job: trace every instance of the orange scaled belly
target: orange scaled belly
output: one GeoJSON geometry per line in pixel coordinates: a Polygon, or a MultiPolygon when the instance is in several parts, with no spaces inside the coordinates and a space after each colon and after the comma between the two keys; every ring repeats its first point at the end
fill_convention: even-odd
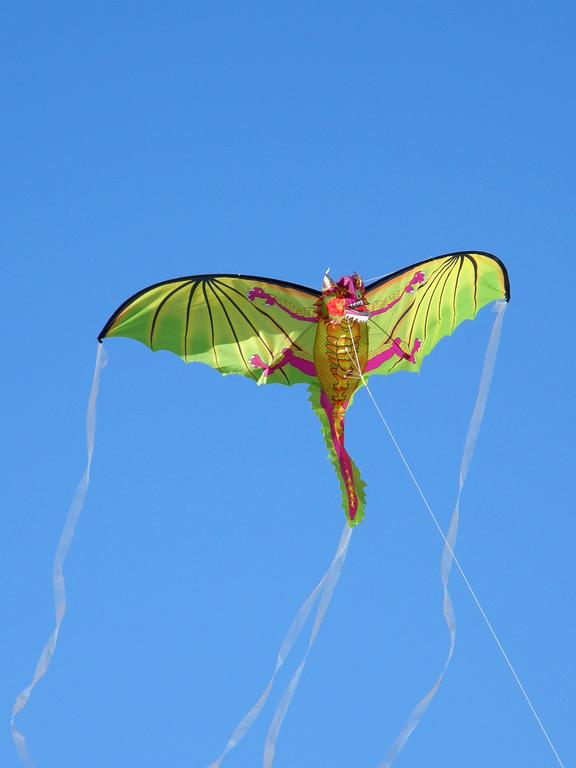
{"type": "Polygon", "coordinates": [[[358,362],[361,371],[364,371],[368,356],[368,328],[366,324],[344,321],[337,323],[331,323],[320,320],[317,327],[314,348],[314,362],[322,390],[326,393],[333,406],[345,406],[361,382],[358,372],[358,362]]]}

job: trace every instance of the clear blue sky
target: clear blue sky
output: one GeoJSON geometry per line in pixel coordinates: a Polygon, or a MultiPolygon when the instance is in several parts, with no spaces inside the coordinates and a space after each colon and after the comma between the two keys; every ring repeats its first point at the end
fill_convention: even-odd
{"type": "MultiPolygon", "coordinates": [[[[336,276],[356,270],[367,278],[449,251],[479,249],[496,253],[509,267],[512,295],[488,408],[464,497],[458,554],[567,766],[575,764],[574,475],[573,265],[576,243],[574,6],[567,2],[169,2],[13,3],[4,8],[0,25],[2,172],[0,246],[4,293],[0,677],[0,765],[17,768],[8,723],[14,696],[28,681],[53,623],[50,568],[71,495],[84,466],[84,416],[99,329],[118,304],[138,289],[162,279],[210,271],[271,275],[317,287],[327,266],[336,276]]],[[[266,682],[293,612],[325,570],[344,525],[337,486],[304,388],[260,387],[119,339],[107,345],[110,362],[103,374],[92,484],[67,564],[68,610],[54,662],[19,721],[39,768],[204,766],[221,751],[231,730],[266,682]]],[[[276,768],[377,766],[413,706],[435,680],[447,651],[439,568],[441,542],[364,393],[349,412],[347,443],[368,484],[368,516],[354,535],[341,581],[278,742],[276,768]]],[[[459,630],[455,657],[439,694],[397,763],[398,768],[557,765],[457,574],[451,582],[459,630]]],[[[486,310],[438,347],[419,374],[376,379],[372,388],[443,525],[448,521],[456,493],[458,463],[493,316],[486,310]]],[[[260,721],[223,766],[251,768],[260,764],[264,735],[290,664],[260,721]]]]}

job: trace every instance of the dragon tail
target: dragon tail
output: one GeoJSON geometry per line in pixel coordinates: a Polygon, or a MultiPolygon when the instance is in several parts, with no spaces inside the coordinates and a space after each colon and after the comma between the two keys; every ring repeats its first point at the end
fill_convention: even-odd
{"type": "Polygon", "coordinates": [[[321,423],[322,432],[328,451],[328,458],[334,467],[340,484],[342,495],[342,503],[348,523],[352,527],[358,524],[363,520],[365,513],[365,484],[361,477],[358,469],[346,451],[344,445],[344,416],[347,404],[333,406],[326,394],[317,386],[312,385],[309,389],[311,404],[321,423]]]}

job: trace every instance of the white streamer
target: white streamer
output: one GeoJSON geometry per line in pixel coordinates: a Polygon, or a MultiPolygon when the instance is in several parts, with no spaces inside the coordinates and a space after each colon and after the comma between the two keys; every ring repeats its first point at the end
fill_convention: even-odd
{"type": "Polygon", "coordinates": [[[315,641],[336,587],[346,555],[352,532],[351,528],[346,524],[335,556],[325,576],[325,582],[305,655],[290,681],[278,705],[270,726],[265,743],[263,759],[263,768],[272,768],[278,735],[296,689],[298,685],[311,648],[315,641]]]}
{"type": "Polygon", "coordinates": [[[73,538],[78,519],[83,507],[89,482],[94,446],[96,419],[96,405],[101,371],[105,366],[107,361],[103,346],[99,342],[97,351],[95,368],[88,402],[86,419],[87,433],[87,464],[73,497],[59,541],[53,565],[53,588],[56,620],[54,630],[43,648],[36,666],[32,680],[29,685],[18,694],[13,707],[10,724],[14,743],[20,759],[25,766],[32,767],[33,763],[28,751],[25,739],[15,726],[15,718],[26,706],[33,689],[46,673],[56,647],[60,629],[66,608],[66,598],[63,565],[73,538]]]}
{"type": "Polygon", "coordinates": [[[493,373],[499,343],[504,312],[507,306],[506,302],[497,302],[495,309],[497,313],[487,347],[477,395],[466,437],[460,465],[458,492],[454,510],[451,517],[448,534],[444,541],[440,572],[443,586],[443,613],[450,637],[449,650],[442,670],[432,687],[416,706],[381,764],[378,768],[390,768],[422,718],[438,690],[453,656],[456,638],[456,626],[452,602],[448,589],[448,583],[454,556],[454,549],[458,532],[460,503],[461,496],[468,471],[474,452],[485,409],[493,373]]]}
{"type": "MultiPolygon", "coordinates": [[[[322,595],[312,632],[315,638],[324,615],[328,606],[325,596],[328,591],[332,594],[335,584],[333,577],[335,569],[339,573],[352,530],[346,525],[331,565],[299,609],[281,644],[274,670],[269,682],[256,702],[238,724],[232,733],[224,750],[218,758],[210,764],[207,768],[219,768],[226,754],[232,750],[246,734],[259,715],[271,691],[277,674],[287,658],[293,646],[300,634],[318,596],[322,595]]],[[[299,666],[303,668],[304,662],[299,666]]]]}

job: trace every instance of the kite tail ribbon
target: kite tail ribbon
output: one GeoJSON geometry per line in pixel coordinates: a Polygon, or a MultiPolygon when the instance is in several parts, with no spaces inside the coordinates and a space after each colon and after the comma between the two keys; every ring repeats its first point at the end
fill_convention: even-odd
{"type": "Polygon", "coordinates": [[[46,673],[56,647],[59,633],[66,609],[66,596],[63,569],[64,562],[73,538],[77,522],[83,507],[89,483],[94,447],[96,420],[96,404],[101,372],[106,364],[106,356],[102,345],[98,344],[97,355],[86,415],[87,437],[87,461],[85,469],[74,494],[58,544],[53,566],[53,585],[55,616],[54,628],[40,655],[31,681],[18,695],[14,703],[10,722],[13,740],[22,764],[26,766],[33,766],[24,736],[16,727],[15,720],[17,716],[25,707],[35,686],[46,673]]]}
{"type": "Polygon", "coordinates": [[[320,420],[322,432],[328,451],[328,457],[336,472],[341,487],[343,507],[350,527],[357,525],[363,520],[365,513],[365,484],[361,478],[359,471],[345,449],[344,444],[344,416],[349,403],[345,403],[333,405],[325,393],[316,385],[311,385],[309,389],[311,405],[320,420]]]}
{"type": "Polygon", "coordinates": [[[226,754],[232,750],[250,729],[262,710],[271,691],[277,675],[302,631],[315,603],[319,599],[317,610],[307,647],[304,656],[292,678],[278,705],[266,738],[263,762],[264,768],[272,767],[279,731],[298,684],[310,650],[317,636],[326,613],[340,575],[352,534],[352,529],[345,524],[335,555],[329,567],[313,590],[300,607],[291,625],[282,642],[273,673],[267,685],[257,701],[236,727],[232,733],[224,750],[218,758],[210,764],[207,768],[219,768],[226,754]]]}
{"type": "Polygon", "coordinates": [[[391,768],[393,763],[420,722],[443,681],[445,674],[453,656],[456,639],[456,624],[452,601],[448,588],[448,584],[452,565],[455,560],[454,550],[457,538],[460,514],[460,502],[466,478],[474,452],[486,406],[495,364],[500,338],[503,318],[507,303],[498,301],[494,308],[496,315],[486,351],[476,400],[470,420],[460,463],[459,480],[456,501],[444,542],[440,571],[443,590],[443,611],[450,638],[448,652],[442,669],[433,685],[412,711],[408,719],[389,750],[384,760],[377,768],[391,768]]]}

